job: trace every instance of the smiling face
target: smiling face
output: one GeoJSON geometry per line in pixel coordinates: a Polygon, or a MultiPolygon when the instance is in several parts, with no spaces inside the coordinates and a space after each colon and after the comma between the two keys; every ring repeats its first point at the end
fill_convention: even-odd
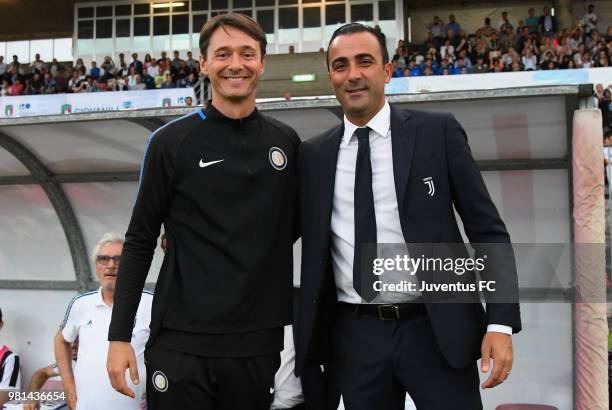
{"type": "Polygon", "coordinates": [[[205,56],[200,55],[200,64],[202,68],[202,73],[209,76],[212,87],[213,100],[216,107],[228,104],[255,103],[255,91],[260,76],[264,70],[264,61],[259,42],[244,32],[231,26],[221,26],[215,30],[210,38],[210,42],[205,56]]]}
{"type": "Polygon", "coordinates": [[[112,258],[121,256],[123,244],[119,241],[114,243],[106,243],[100,246],[100,248],[96,257],[96,274],[103,290],[104,291],[110,293],[114,293],[116,276],[119,264],[112,258]]]}
{"type": "Polygon", "coordinates": [[[379,41],[371,32],[358,32],[338,36],[330,43],[328,52],[329,74],[332,88],[343,109],[350,121],[358,125],[366,124],[383,106],[385,102],[384,91],[385,84],[390,81],[393,68],[392,64],[383,64],[383,59],[379,41]]]}

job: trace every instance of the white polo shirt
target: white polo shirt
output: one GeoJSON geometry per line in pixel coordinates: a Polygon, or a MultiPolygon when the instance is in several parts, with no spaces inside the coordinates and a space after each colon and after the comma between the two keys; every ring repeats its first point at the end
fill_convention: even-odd
{"type": "Polygon", "coordinates": [[[64,339],[71,343],[79,336],[79,344],[78,357],[74,369],[77,394],[77,410],[139,410],[145,390],[146,380],[146,370],[144,362],[144,349],[149,336],[149,329],[152,299],[152,293],[148,291],[143,291],[134,324],[131,343],[136,356],[140,383],[136,386],[132,384],[128,371],[126,371],[126,378],[129,388],[135,392],[136,399],[130,398],[115,391],[110,383],[106,368],[108,348],[108,333],[112,312],[112,307],[105,304],[102,297],[101,289],[75,296],[68,307],[61,327],[64,339]]]}

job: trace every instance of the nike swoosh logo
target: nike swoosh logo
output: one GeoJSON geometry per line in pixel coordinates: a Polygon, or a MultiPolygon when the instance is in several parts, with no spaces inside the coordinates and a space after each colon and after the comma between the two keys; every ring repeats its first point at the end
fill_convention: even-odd
{"type": "Polygon", "coordinates": [[[214,164],[224,161],[224,159],[220,160],[213,161],[209,162],[203,162],[203,161],[201,158],[198,166],[202,168],[207,167],[214,164]]]}

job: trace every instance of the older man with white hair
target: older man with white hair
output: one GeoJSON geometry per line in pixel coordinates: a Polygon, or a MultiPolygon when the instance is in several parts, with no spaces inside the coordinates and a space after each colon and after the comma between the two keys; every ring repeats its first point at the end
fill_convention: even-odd
{"type": "MultiPolygon", "coordinates": [[[[112,313],[114,299],[116,275],[121,256],[124,240],[119,234],[106,233],[94,248],[93,258],[100,287],[96,290],[76,296],[69,304],[61,327],[55,338],[55,354],[70,408],[74,410],[122,410],[141,409],[145,391],[145,382],[129,386],[137,393],[134,399],[116,392],[111,386],[106,372],[106,355],[108,348],[107,336],[112,313]],[[78,359],[73,372],[70,345],[78,336],[79,340],[78,359]]],[[[139,373],[145,381],[144,349],[149,333],[152,296],[151,292],[143,290],[132,332],[131,344],[136,354],[136,363],[139,373]]]]}

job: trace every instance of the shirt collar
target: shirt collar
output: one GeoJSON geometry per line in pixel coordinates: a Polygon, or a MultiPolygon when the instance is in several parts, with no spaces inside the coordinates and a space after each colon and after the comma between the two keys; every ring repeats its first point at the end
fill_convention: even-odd
{"type": "Polygon", "coordinates": [[[110,307],[104,302],[102,294],[102,287],[99,287],[98,292],[97,290],[96,301],[95,306],[98,307],[102,306],[105,307],[110,307]]]}
{"type": "MultiPolygon", "coordinates": [[[[372,129],[378,136],[386,137],[390,128],[390,105],[386,100],[384,105],[366,125],[372,129]]],[[[343,119],[344,125],[344,131],[342,143],[348,144],[354,136],[355,130],[359,127],[348,120],[345,114],[343,119]]]]}

